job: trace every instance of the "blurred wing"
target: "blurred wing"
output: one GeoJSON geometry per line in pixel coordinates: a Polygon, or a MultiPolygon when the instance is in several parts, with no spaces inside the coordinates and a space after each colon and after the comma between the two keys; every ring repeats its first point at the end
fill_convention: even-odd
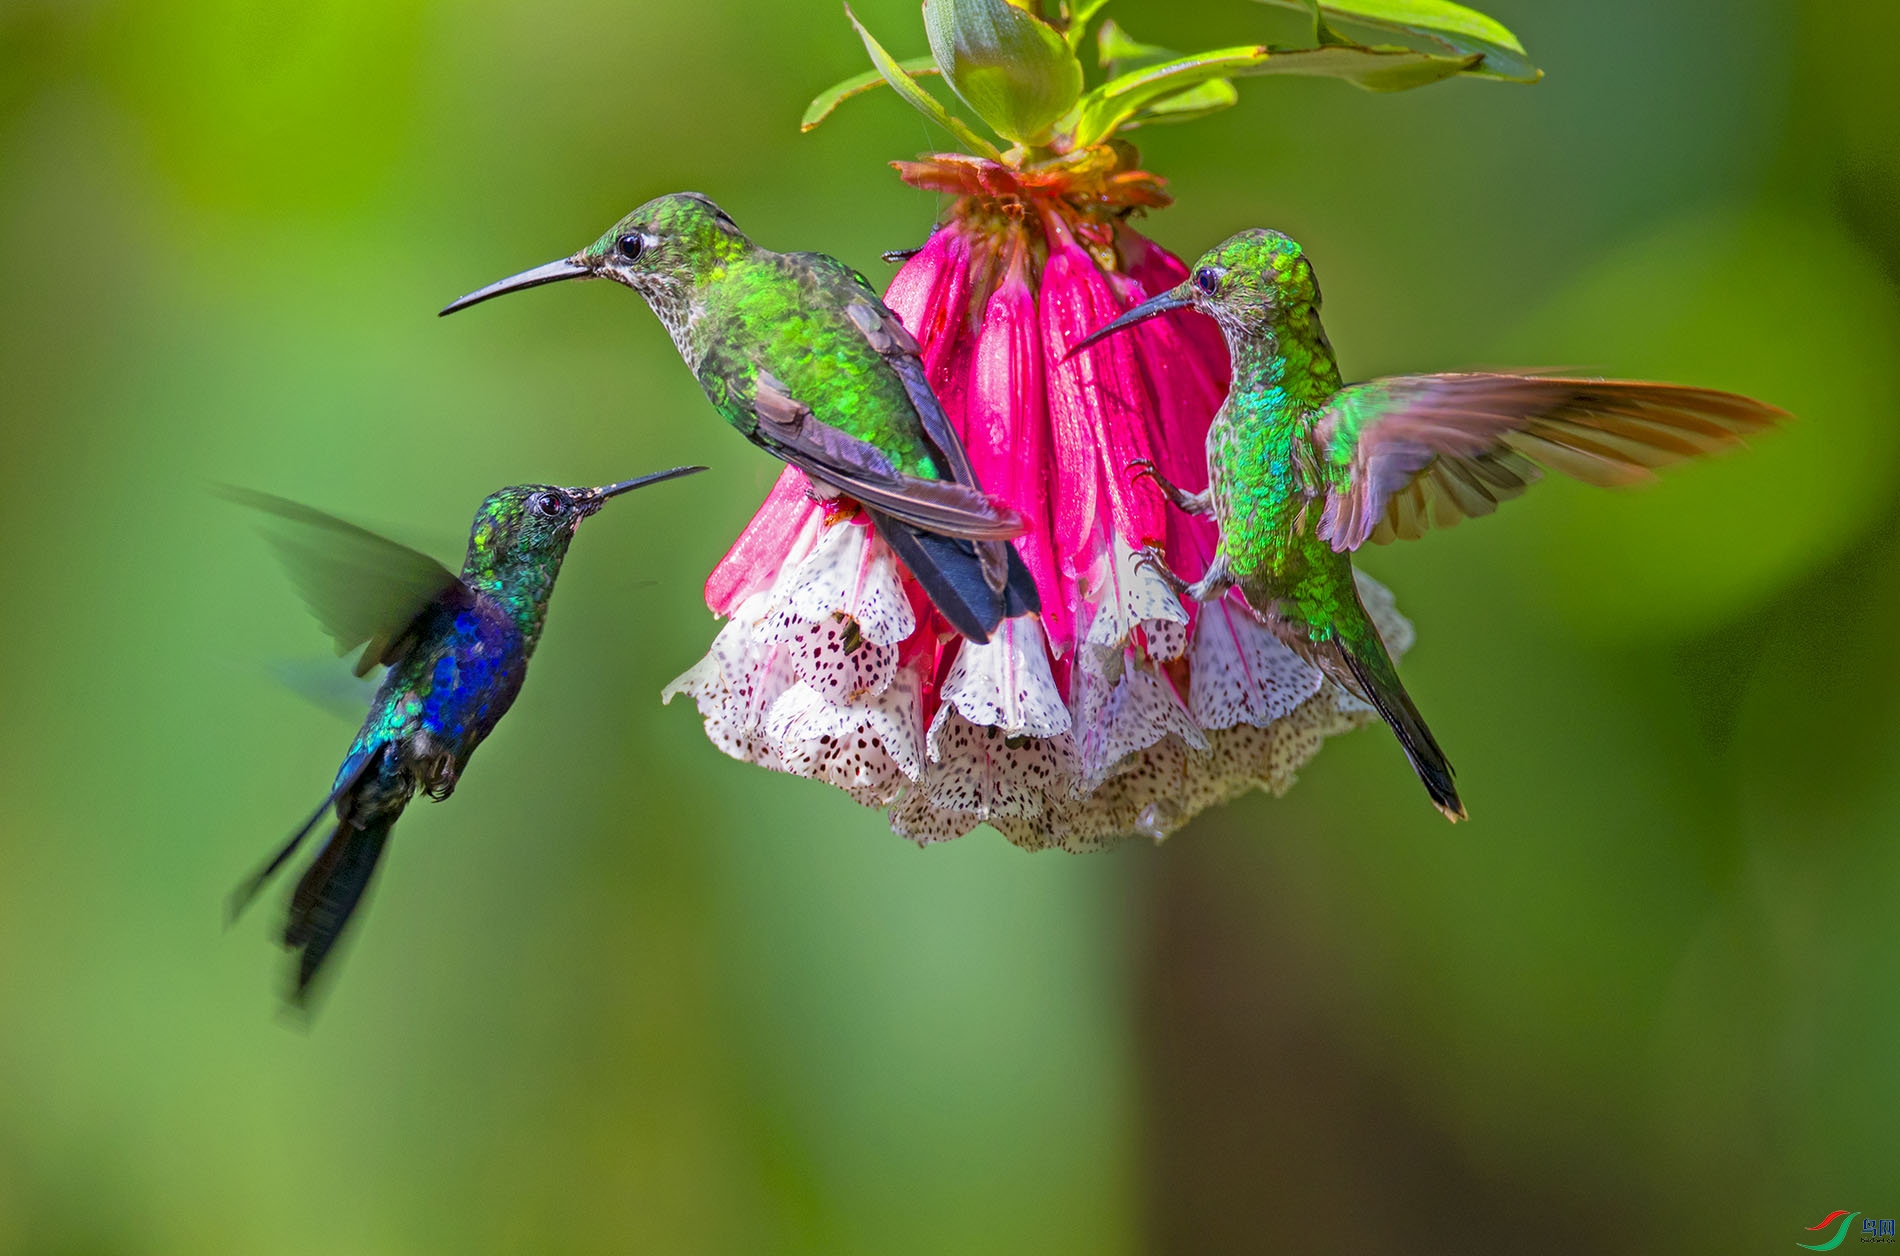
{"type": "Polygon", "coordinates": [[[265,663],[265,670],[278,685],[353,726],[360,724],[378,689],[378,682],[365,676],[344,674],[331,659],[315,656],[307,658],[281,659],[265,663]]]}
{"type": "Polygon", "coordinates": [[[761,367],[757,372],[752,408],[758,423],[753,436],[773,453],[805,471],[812,479],[830,484],[857,500],[921,529],[952,537],[976,540],[1001,540],[1020,535],[1027,527],[1020,517],[970,483],[924,479],[900,473],[881,450],[817,419],[808,405],[791,396],[786,386],[761,367]]]}
{"type": "Polygon", "coordinates": [[[417,617],[432,604],[466,605],[474,598],[460,578],[432,558],[328,514],[288,500],[250,490],[227,487],[220,490],[223,496],[273,517],[265,532],[312,613],[335,642],[339,655],[366,644],[353,670],[359,676],[400,656],[417,617]]]}
{"type": "Polygon", "coordinates": [[[1491,374],[1447,374],[1387,378],[1345,388],[1333,397],[1314,430],[1325,469],[1327,500],[1317,533],[1337,551],[1421,536],[1429,525],[1442,527],[1495,510],[1498,503],[1521,493],[1547,468],[1599,486],[1617,486],[1649,478],[1655,468],[1738,445],[1743,438],[1788,417],[1782,410],[1735,394],[1666,384],[1491,374]]]}

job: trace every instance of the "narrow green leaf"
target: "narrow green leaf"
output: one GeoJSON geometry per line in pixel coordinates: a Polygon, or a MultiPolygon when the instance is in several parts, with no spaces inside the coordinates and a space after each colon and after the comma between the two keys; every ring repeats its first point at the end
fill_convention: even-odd
{"type": "Polygon", "coordinates": [[[1136,39],[1113,19],[1106,19],[1097,32],[1097,62],[1114,77],[1177,58],[1181,55],[1176,50],[1146,43],[1136,39]]]}
{"type": "Polygon", "coordinates": [[[1427,40],[1459,54],[1483,54],[1485,62],[1471,73],[1521,82],[1535,82],[1543,75],[1532,62],[1511,30],[1484,14],[1448,0],[1259,0],[1272,6],[1313,14],[1320,41],[1325,42],[1327,20],[1427,40]]]}
{"type": "Polygon", "coordinates": [[[1276,51],[1262,64],[1232,72],[1236,77],[1274,74],[1340,78],[1366,90],[1380,92],[1408,90],[1476,70],[1482,59],[1481,54],[1441,56],[1398,47],[1371,47],[1355,44],[1339,44],[1310,49],[1276,51]]]}
{"type": "Polygon", "coordinates": [[[1270,53],[1265,46],[1251,45],[1210,51],[1159,63],[1117,75],[1084,96],[1079,105],[1074,144],[1079,148],[1102,141],[1151,102],[1261,63],[1270,53]]]}
{"type": "Polygon", "coordinates": [[[1062,34],[1036,16],[1004,0],[924,0],[923,16],[932,51],[952,90],[999,134],[1019,144],[1045,143],[1052,125],[1069,111],[1083,91],[1082,68],[1062,34]]]}
{"type": "Polygon", "coordinates": [[[1067,6],[1068,25],[1064,35],[1066,43],[1072,52],[1079,52],[1082,42],[1086,39],[1089,23],[1107,4],[1109,0],[1077,0],[1067,6]]]}
{"type": "MultiPolygon", "coordinates": [[[[845,100],[886,84],[881,71],[874,69],[839,82],[827,89],[812,101],[801,120],[800,129],[807,132],[813,129],[824,120],[845,100]]],[[[911,76],[940,74],[933,58],[927,55],[897,62],[900,69],[911,76]]]]}
{"type": "Polygon", "coordinates": [[[904,100],[926,116],[951,132],[974,153],[995,160],[1001,160],[1001,152],[961,120],[951,114],[908,75],[899,62],[890,55],[858,20],[847,3],[846,12],[883,80],[904,100]]]}
{"type": "MultiPolygon", "coordinates": [[[[1185,122],[1228,107],[1238,102],[1238,92],[1227,79],[1215,78],[1174,92],[1148,104],[1121,125],[1127,127],[1164,122],[1185,122]]],[[[1139,41],[1112,19],[1104,20],[1097,34],[1098,62],[1115,78],[1180,58],[1178,50],[1139,41]]]]}
{"type": "Polygon", "coordinates": [[[1151,104],[1178,92],[1214,80],[1241,76],[1286,75],[1342,78],[1370,91],[1394,91],[1419,86],[1471,70],[1481,60],[1478,54],[1448,58],[1399,48],[1374,48],[1357,45],[1330,45],[1312,49],[1276,50],[1257,45],[1214,50],[1176,59],[1117,76],[1086,95],[1079,104],[1075,140],[1077,147],[1099,142],[1151,104]]]}
{"type": "Polygon", "coordinates": [[[1230,80],[1222,78],[1208,81],[1150,104],[1123,125],[1125,129],[1141,126],[1190,121],[1238,104],[1238,91],[1230,80]]]}

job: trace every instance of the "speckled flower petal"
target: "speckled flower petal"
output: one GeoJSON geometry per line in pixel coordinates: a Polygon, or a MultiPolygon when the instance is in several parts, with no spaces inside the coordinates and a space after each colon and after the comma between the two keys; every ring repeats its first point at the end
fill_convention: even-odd
{"type": "Polygon", "coordinates": [[[984,646],[964,644],[940,689],[940,705],[929,734],[930,758],[940,759],[940,732],[954,714],[974,725],[998,727],[1006,737],[1051,738],[1070,731],[1071,716],[1050,670],[1041,631],[1031,618],[1007,620],[984,646]]]}
{"type": "Polygon", "coordinates": [[[768,595],[760,592],[736,608],[732,620],[717,634],[708,655],[662,690],[663,703],[682,693],[694,698],[711,741],[730,756],[771,768],[779,768],[778,754],[762,730],[766,712],[777,698],[794,683],[789,660],[784,652],[761,644],[755,636],[758,615],[762,614],[768,595]]]}
{"type": "Polygon", "coordinates": [[[862,697],[844,706],[831,703],[817,690],[803,682],[792,685],[773,704],[762,723],[765,736],[775,746],[782,770],[855,791],[866,791],[888,803],[907,780],[915,780],[924,770],[921,699],[915,675],[908,672],[877,697],[862,697]]]}
{"type": "Polygon", "coordinates": [[[861,639],[880,645],[896,647],[916,630],[917,621],[898,577],[898,566],[888,547],[866,528],[845,520],[822,527],[811,553],[798,564],[789,581],[782,584],[771,605],[776,617],[818,623],[841,614],[855,620],[861,639]]]}
{"type": "Polygon", "coordinates": [[[1033,819],[1043,813],[1051,801],[1066,798],[1072,785],[1066,768],[1073,755],[1066,736],[1013,737],[994,726],[974,724],[950,708],[944,708],[932,733],[933,758],[920,784],[894,809],[891,818],[894,831],[923,843],[953,838],[984,822],[1000,823],[1006,819],[1033,819]]]}
{"type": "MultiPolygon", "coordinates": [[[[1181,601],[1152,567],[1139,561],[1131,545],[1119,535],[1115,535],[1091,579],[1096,607],[1084,644],[1101,654],[1119,656],[1140,627],[1147,626],[1149,638],[1164,643],[1152,651],[1159,659],[1179,656],[1190,616],[1181,601]]],[[[1111,663],[1104,668],[1112,675],[1116,666],[1111,663]]]]}
{"type": "Polygon", "coordinates": [[[1113,680],[1087,666],[1076,670],[1071,699],[1079,777],[1088,788],[1111,776],[1126,758],[1171,734],[1198,748],[1206,739],[1164,676],[1144,667],[1124,666],[1113,680]]]}
{"type": "Polygon", "coordinates": [[[1226,729],[1243,722],[1263,726],[1283,717],[1318,692],[1325,679],[1319,669],[1300,658],[1231,597],[1202,607],[1195,626],[1191,659],[1188,707],[1197,724],[1207,730],[1226,729]]]}

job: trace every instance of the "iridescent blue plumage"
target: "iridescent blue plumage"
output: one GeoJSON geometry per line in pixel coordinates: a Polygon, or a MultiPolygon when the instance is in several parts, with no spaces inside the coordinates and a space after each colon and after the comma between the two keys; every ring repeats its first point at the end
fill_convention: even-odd
{"type": "Polygon", "coordinates": [[[310,606],[344,653],[364,646],[357,673],[385,663],[387,672],[324,802],[271,861],[234,895],[234,916],[284,863],[333,806],[337,825],[293,892],[283,943],[300,954],[293,999],[300,1004],[366,890],[390,830],[418,790],[439,801],[449,796],[472,754],[510,708],[522,686],[569,543],[580,523],[618,493],[703,469],[688,466],[597,489],[569,489],[529,484],[490,494],[475,518],[463,571],[458,576],[426,556],[308,507],[260,494],[234,490],[230,495],[273,516],[279,527],[272,535],[310,606]]]}

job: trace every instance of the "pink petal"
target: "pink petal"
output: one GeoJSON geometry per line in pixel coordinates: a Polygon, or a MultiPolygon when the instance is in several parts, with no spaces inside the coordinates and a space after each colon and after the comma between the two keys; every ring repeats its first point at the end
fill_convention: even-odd
{"type": "Polygon", "coordinates": [[[1031,531],[1015,543],[1040,593],[1045,632],[1057,654],[1069,650],[1075,629],[1051,541],[1052,516],[1048,467],[1051,443],[1036,299],[1025,272],[1024,250],[1019,250],[987,304],[970,366],[963,433],[975,471],[987,488],[1000,495],[1029,521],[1031,531]]]}
{"type": "MultiPolygon", "coordinates": [[[[1214,388],[1215,375],[1173,315],[1139,324],[1120,335],[1129,341],[1152,398],[1150,437],[1158,469],[1172,482],[1191,493],[1205,489],[1208,478],[1205,447],[1206,432],[1224,394],[1214,388]]],[[[1218,529],[1207,516],[1193,516],[1168,507],[1166,548],[1172,568],[1185,579],[1198,579],[1212,558],[1218,529]]],[[[1126,275],[1111,277],[1127,308],[1152,295],[1126,275]]],[[[1225,367],[1225,357],[1216,366],[1225,367]]]]}
{"type": "Polygon", "coordinates": [[[907,260],[889,284],[883,299],[922,347],[925,366],[934,375],[954,345],[961,327],[968,320],[972,257],[971,240],[953,223],[935,230],[919,252],[907,260]]]}
{"type": "Polygon", "coordinates": [[[746,596],[766,586],[776,576],[795,538],[820,506],[809,498],[809,483],[803,472],[788,464],[756,514],[706,580],[704,593],[706,604],[715,615],[726,616],[746,596]]]}
{"type": "MultiPolygon", "coordinates": [[[[1150,481],[1134,481],[1126,470],[1132,461],[1153,456],[1145,413],[1154,405],[1132,347],[1121,337],[1111,337],[1071,360],[1063,361],[1071,346],[1126,308],[1090,255],[1076,243],[1064,224],[1052,216],[1047,221],[1051,243],[1040,301],[1047,357],[1051,363],[1049,401],[1059,463],[1074,464],[1077,449],[1091,455],[1110,504],[1114,528],[1135,547],[1165,539],[1162,495],[1150,481]]],[[[1093,521],[1080,518],[1083,508],[1092,513],[1093,501],[1084,499],[1073,512],[1059,496],[1056,539],[1065,564],[1087,544],[1085,530],[1093,521]]]]}

